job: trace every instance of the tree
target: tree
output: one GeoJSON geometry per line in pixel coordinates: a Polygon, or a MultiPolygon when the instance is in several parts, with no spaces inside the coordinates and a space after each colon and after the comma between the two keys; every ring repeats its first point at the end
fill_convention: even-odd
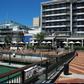
{"type": "Polygon", "coordinates": [[[12,40],[12,36],[10,35],[6,35],[4,41],[7,48],[7,46],[10,47],[7,45],[10,45],[12,40]]]}
{"type": "Polygon", "coordinates": [[[44,40],[45,35],[42,31],[41,33],[37,33],[35,36],[35,37],[38,42],[39,47],[40,46],[42,41],[44,40]]]}

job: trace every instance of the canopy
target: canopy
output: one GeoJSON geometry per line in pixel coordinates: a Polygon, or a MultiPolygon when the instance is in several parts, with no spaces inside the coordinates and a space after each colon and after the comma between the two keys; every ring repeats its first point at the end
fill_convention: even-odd
{"type": "Polygon", "coordinates": [[[74,44],[74,42],[72,41],[68,42],[71,44],[74,44]]]}
{"type": "Polygon", "coordinates": [[[74,43],[80,44],[80,42],[78,41],[74,43]]]}
{"type": "Polygon", "coordinates": [[[50,41],[47,42],[48,44],[52,42],[50,41]]]}
{"type": "Polygon", "coordinates": [[[47,42],[45,41],[41,42],[45,44],[47,42]]]}
{"type": "Polygon", "coordinates": [[[66,44],[69,43],[65,41],[62,43],[66,44]]]}

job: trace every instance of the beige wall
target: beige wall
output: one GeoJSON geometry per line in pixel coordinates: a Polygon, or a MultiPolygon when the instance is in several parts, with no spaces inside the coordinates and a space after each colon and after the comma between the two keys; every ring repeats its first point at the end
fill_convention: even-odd
{"type": "Polygon", "coordinates": [[[36,17],[34,18],[33,19],[33,27],[40,27],[40,17],[36,17]]]}

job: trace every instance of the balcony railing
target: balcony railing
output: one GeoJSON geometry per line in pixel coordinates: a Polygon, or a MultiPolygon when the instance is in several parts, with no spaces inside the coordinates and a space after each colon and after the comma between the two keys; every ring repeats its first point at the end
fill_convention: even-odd
{"type": "Polygon", "coordinates": [[[43,15],[43,17],[52,16],[57,16],[66,15],[70,15],[70,13],[59,13],[57,14],[51,14],[43,15]]]}
{"type": "Polygon", "coordinates": [[[84,18],[79,18],[81,19],[76,18],[78,19],[72,19],[75,21],[84,21],[84,18]]]}
{"type": "Polygon", "coordinates": [[[74,13],[74,15],[84,15],[84,12],[79,12],[81,13],[74,13]]]}
{"type": "Polygon", "coordinates": [[[70,27],[70,25],[56,25],[54,26],[43,26],[43,28],[53,28],[60,27],[58,28],[63,27],[70,27]]]}
{"type": "Polygon", "coordinates": [[[51,22],[62,21],[69,21],[71,19],[58,19],[56,20],[43,20],[43,22],[51,22]]]}
{"type": "Polygon", "coordinates": [[[74,27],[84,27],[84,25],[74,25],[74,27]]]}
{"type": "Polygon", "coordinates": [[[69,7],[62,7],[58,8],[54,8],[50,9],[52,8],[48,9],[43,9],[43,11],[46,11],[57,10],[69,9],[71,8],[69,7]]]}
{"type": "Polygon", "coordinates": [[[84,8],[84,6],[79,6],[81,7],[76,7],[76,9],[80,9],[84,8]]]}

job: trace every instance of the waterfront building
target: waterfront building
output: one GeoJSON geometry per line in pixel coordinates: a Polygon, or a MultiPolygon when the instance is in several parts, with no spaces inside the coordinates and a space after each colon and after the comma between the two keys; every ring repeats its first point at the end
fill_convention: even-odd
{"type": "Polygon", "coordinates": [[[7,21],[1,24],[0,25],[0,43],[1,45],[6,43],[3,42],[5,42],[5,38],[8,34],[12,39],[11,42],[13,43],[22,42],[23,40],[24,33],[28,33],[28,29],[27,26],[23,25],[13,21],[7,21]]]}
{"type": "Polygon", "coordinates": [[[46,2],[42,2],[41,5],[41,24],[42,30],[46,32],[48,36],[55,36],[55,38],[58,44],[56,45],[63,45],[63,41],[72,41],[74,42],[79,41],[83,47],[84,43],[84,0],[50,0],[46,2]]]}

